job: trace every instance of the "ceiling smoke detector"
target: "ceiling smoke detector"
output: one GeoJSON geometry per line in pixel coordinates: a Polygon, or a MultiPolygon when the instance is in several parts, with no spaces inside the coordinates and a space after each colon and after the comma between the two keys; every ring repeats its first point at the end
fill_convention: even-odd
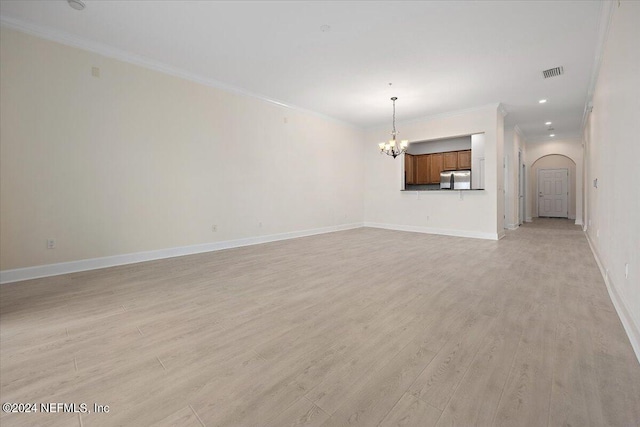
{"type": "Polygon", "coordinates": [[[69,5],[74,9],[79,10],[83,10],[85,7],[85,3],[81,0],[67,0],[69,5]]]}
{"type": "Polygon", "coordinates": [[[559,76],[565,73],[562,66],[561,66],[553,68],[549,69],[543,71],[543,75],[545,79],[548,78],[559,76]]]}

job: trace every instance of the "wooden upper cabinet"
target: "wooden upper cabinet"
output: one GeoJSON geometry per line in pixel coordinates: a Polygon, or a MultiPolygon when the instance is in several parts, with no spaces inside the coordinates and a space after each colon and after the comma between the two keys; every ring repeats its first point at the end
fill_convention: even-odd
{"type": "Polygon", "coordinates": [[[443,154],[443,170],[457,170],[458,168],[458,153],[456,152],[446,152],[444,153],[443,154]]]}
{"type": "Polygon", "coordinates": [[[442,171],[465,170],[471,169],[471,150],[465,150],[463,151],[457,151],[440,153],[416,155],[405,154],[405,185],[416,184],[440,184],[440,175],[442,171]]]}
{"type": "Polygon", "coordinates": [[[415,160],[415,184],[428,184],[430,176],[429,174],[430,170],[430,159],[431,155],[418,155],[414,156],[415,160]]]}
{"type": "Polygon", "coordinates": [[[443,170],[443,153],[430,154],[430,160],[429,183],[432,184],[440,184],[440,174],[443,170]]]}
{"type": "Polygon", "coordinates": [[[416,182],[415,156],[406,153],[404,154],[405,164],[405,185],[410,184],[415,184],[416,182]]]}
{"type": "Polygon", "coordinates": [[[457,154],[458,169],[461,170],[471,169],[471,150],[466,150],[464,151],[459,151],[457,154]]]}

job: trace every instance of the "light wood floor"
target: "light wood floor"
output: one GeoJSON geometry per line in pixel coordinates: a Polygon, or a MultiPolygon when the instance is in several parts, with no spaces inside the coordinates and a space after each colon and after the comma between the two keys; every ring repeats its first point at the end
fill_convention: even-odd
{"type": "Polygon", "coordinates": [[[1,414],[1,426],[149,426],[341,426],[640,426],[640,367],[616,314],[582,231],[565,220],[540,220],[512,232],[499,242],[371,229],[360,229],[268,244],[5,285],[0,287],[1,402],[66,402],[110,405],[110,414],[1,414]]]}

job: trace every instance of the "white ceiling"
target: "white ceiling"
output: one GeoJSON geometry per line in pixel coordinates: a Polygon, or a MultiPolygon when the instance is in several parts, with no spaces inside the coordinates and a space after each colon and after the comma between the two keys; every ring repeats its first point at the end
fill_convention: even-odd
{"type": "Polygon", "coordinates": [[[529,141],[549,137],[544,121],[552,121],[557,138],[578,136],[597,53],[603,7],[601,1],[427,1],[423,2],[303,1],[218,2],[206,1],[107,1],[87,0],[84,12],[72,9],[65,0],[27,1],[0,1],[2,22],[62,38],[67,37],[131,54],[205,80],[365,127],[391,123],[391,96],[397,96],[397,117],[399,121],[502,102],[508,113],[507,125],[518,125],[529,141]],[[563,65],[565,75],[543,80],[542,70],[563,65]],[[537,104],[541,98],[549,99],[545,105],[537,104]],[[329,31],[320,30],[323,25],[331,26],[329,31]]]}

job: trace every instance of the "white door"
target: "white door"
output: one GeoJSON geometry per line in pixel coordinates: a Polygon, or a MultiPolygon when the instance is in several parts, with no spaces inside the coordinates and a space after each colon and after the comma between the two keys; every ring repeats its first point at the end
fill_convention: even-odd
{"type": "Polygon", "coordinates": [[[518,155],[519,163],[519,175],[518,179],[519,187],[519,194],[518,192],[519,200],[519,223],[521,226],[524,222],[524,217],[525,205],[524,206],[525,198],[525,184],[524,180],[525,174],[525,166],[522,162],[522,152],[519,151],[518,155]]]}
{"type": "Polygon", "coordinates": [[[568,218],[568,169],[540,169],[538,172],[538,190],[539,194],[538,205],[538,217],[557,217],[568,218]]]}

